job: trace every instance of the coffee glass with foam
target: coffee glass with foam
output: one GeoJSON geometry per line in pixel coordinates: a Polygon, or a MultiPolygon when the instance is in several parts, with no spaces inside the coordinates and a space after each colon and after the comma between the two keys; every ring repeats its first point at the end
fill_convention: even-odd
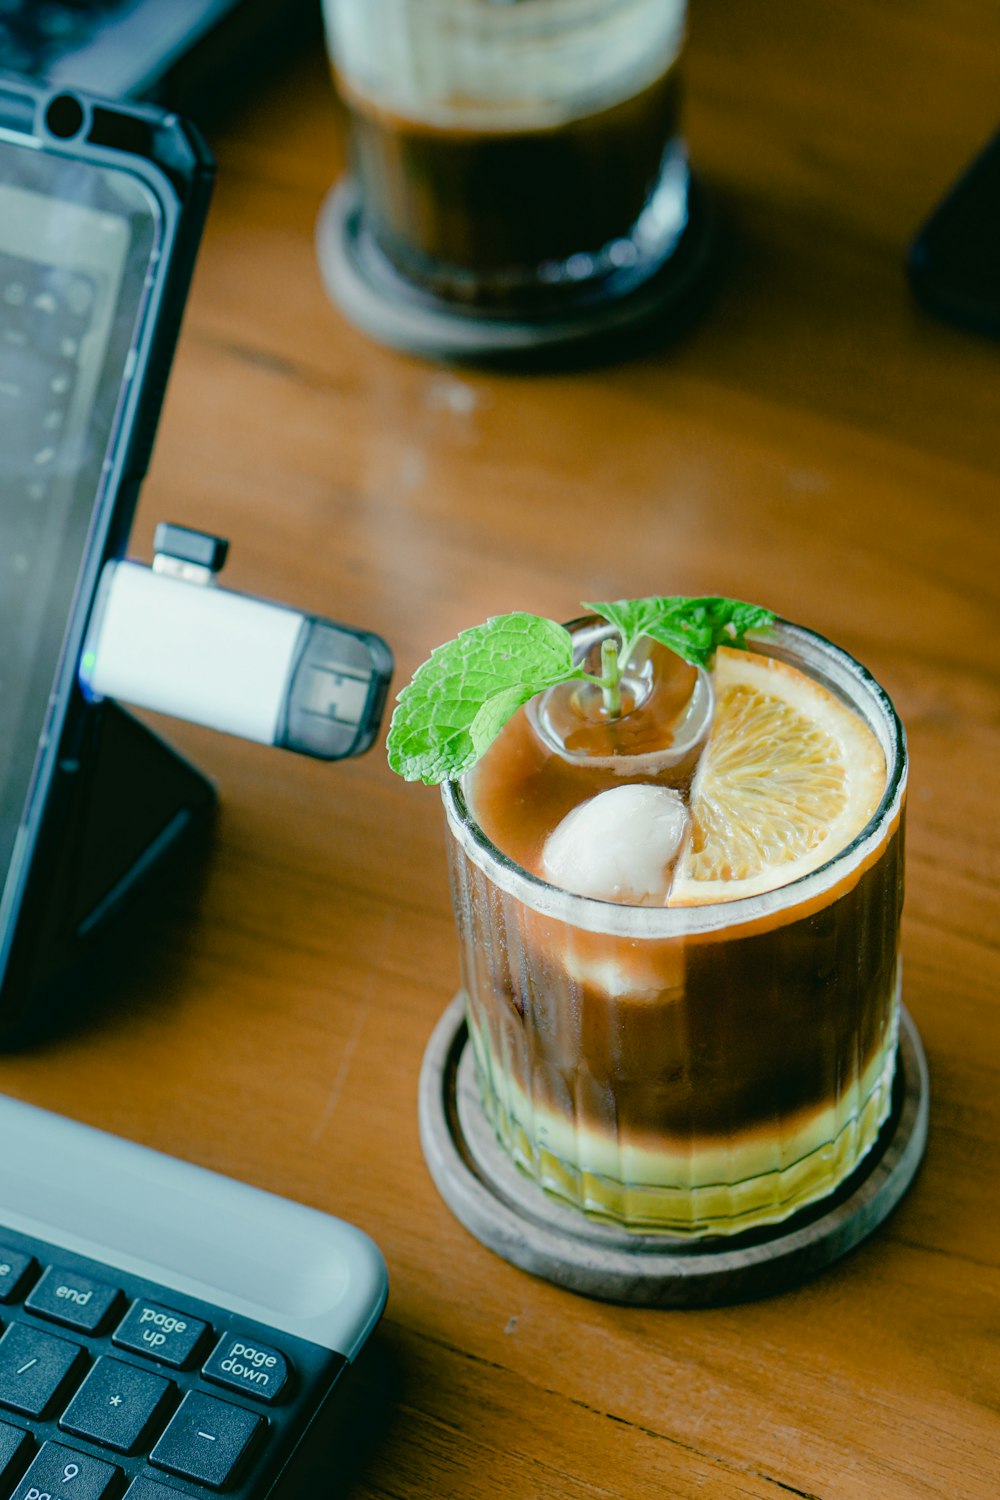
{"type": "Polygon", "coordinates": [[[388,273],[421,296],[488,316],[544,316],[583,301],[616,299],[653,276],[676,246],[687,215],[687,168],[680,136],[680,70],[686,23],[686,0],[324,0],[325,23],[336,84],[349,114],[353,171],[366,247],[388,273]]]}
{"type": "MultiPolygon", "coordinates": [[[[685,818],[716,704],[723,673],[687,668],[686,707],[664,705],[676,728],[666,752],[643,748],[623,768],[600,756],[581,759],[559,744],[558,710],[537,699],[512,719],[477,767],[442,788],[468,1026],[484,1108],[502,1147],[529,1176],[563,1201],[634,1231],[707,1238],[772,1224],[833,1193],[869,1153],[890,1113],[898,1038],[906,748],[903,728],[886,693],[853,657],[807,629],[781,622],[734,657],[738,674],[792,678],[819,696],[860,748],[861,775],[869,779],[858,828],[844,845],[807,859],[804,875],[734,900],[702,899],[676,874],[685,818]],[[647,872],[657,865],[668,872],[662,889],[654,889],[647,872]],[[637,847],[635,869],[628,868],[628,841],[637,847]],[[623,827],[624,853],[611,847],[623,827]]],[[[582,660],[609,627],[593,620],[571,627],[582,660]]]]}

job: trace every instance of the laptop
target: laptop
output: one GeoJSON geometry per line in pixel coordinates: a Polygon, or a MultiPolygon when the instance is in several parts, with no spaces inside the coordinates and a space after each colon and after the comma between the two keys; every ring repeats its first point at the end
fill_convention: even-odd
{"type": "Polygon", "coordinates": [[[272,72],[309,38],[320,38],[319,0],[0,0],[0,69],[56,86],[76,87],[109,99],[152,101],[204,121],[205,115],[246,95],[268,72],[272,72]]]}

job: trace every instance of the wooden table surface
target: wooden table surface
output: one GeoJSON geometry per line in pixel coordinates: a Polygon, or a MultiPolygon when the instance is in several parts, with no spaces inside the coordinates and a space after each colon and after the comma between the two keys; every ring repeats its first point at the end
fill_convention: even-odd
{"type": "Polygon", "coordinates": [[[341,123],[319,48],[213,134],[219,180],[132,550],[148,559],[154,522],[166,517],[231,537],[227,583],[381,632],[395,648],[399,686],[433,645],[492,613],[521,608],[567,619],[585,597],[718,592],[759,600],[845,644],[889,689],[907,725],[911,750],[904,995],[927,1049],[932,1083],[929,1151],[912,1191],[876,1237],[814,1282],[763,1302],[703,1312],[629,1310],[580,1298],[507,1266],[458,1225],[430,1182],[417,1138],[417,1081],[424,1047],[458,980],[438,794],[394,779],[379,747],[360,760],[327,767],[167,720],[156,726],[218,783],[222,805],[205,875],[177,893],[129,971],[108,977],[108,1005],[63,1039],[0,1060],[0,1089],[346,1217],[375,1237],[390,1267],[389,1309],[344,1395],[348,1419],[330,1454],[331,1496],[470,1500],[474,1497],[820,1497],[824,1500],[994,1497],[1000,1489],[998,1206],[1000,991],[996,770],[1000,758],[999,349],[916,311],[902,269],[909,234],[998,122],[1000,10],[988,0],[693,1],[685,127],[695,165],[727,213],[731,258],[711,311],[684,342],[595,370],[537,377],[446,369],[380,348],[350,328],[324,295],[312,244],[319,203],[345,163],[341,123]]]}

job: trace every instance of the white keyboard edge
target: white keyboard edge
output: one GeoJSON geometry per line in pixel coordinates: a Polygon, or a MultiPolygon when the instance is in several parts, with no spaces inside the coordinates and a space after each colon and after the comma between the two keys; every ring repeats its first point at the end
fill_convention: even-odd
{"type": "Polygon", "coordinates": [[[380,1317],[389,1289],[382,1252],[363,1231],[335,1217],[23,1102],[0,1096],[0,1245],[4,1225],[204,1301],[354,1359],[380,1317]]]}

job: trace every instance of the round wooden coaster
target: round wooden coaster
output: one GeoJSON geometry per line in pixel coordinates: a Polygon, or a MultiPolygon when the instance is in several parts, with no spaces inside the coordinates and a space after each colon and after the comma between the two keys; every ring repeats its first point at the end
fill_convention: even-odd
{"type": "Polygon", "coordinates": [[[899,1053],[892,1112],[873,1150],[837,1193],[776,1226],[723,1238],[693,1241],[665,1234],[634,1234],[589,1217],[549,1196],[515,1166],[501,1149],[482,1111],[461,995],[444,1011],[424,1055],[419,1092],[420,1133],[425,1159],[441,1195],[463,1225],[486,1246],[520,1268],[579,1293],[614,1302],[661,1307],[700,1307],[750,1299],[783,1290],[831,1264],[872,1233],[895,1207],[911,1183],[923,1155],[927,1137],[929,1094],[927,1066],[918,1032],[905,1007],[901,1012],[899,1053]]]}
{"type": "Polygon", "coordinates": [[[579,307],[570,306],[557,316],[530,318],[487,316],[410,286],[374,247],[363,226],[356,187],[349,177],[332,187],[321,209],[316,232],[317,257],[327,292],[352,324],[378,341],[406,352],[446,361],[529,366],[559,360],[586,349],[615,349],[628,339],[666,337],[684,330],[698,317],[714,286],[720,266],[716,214],[699,180],[689,173],[685,162],[684,210],[675,246],[661,268],[646,281],[616,297],[581,296],[579,307]]]}

